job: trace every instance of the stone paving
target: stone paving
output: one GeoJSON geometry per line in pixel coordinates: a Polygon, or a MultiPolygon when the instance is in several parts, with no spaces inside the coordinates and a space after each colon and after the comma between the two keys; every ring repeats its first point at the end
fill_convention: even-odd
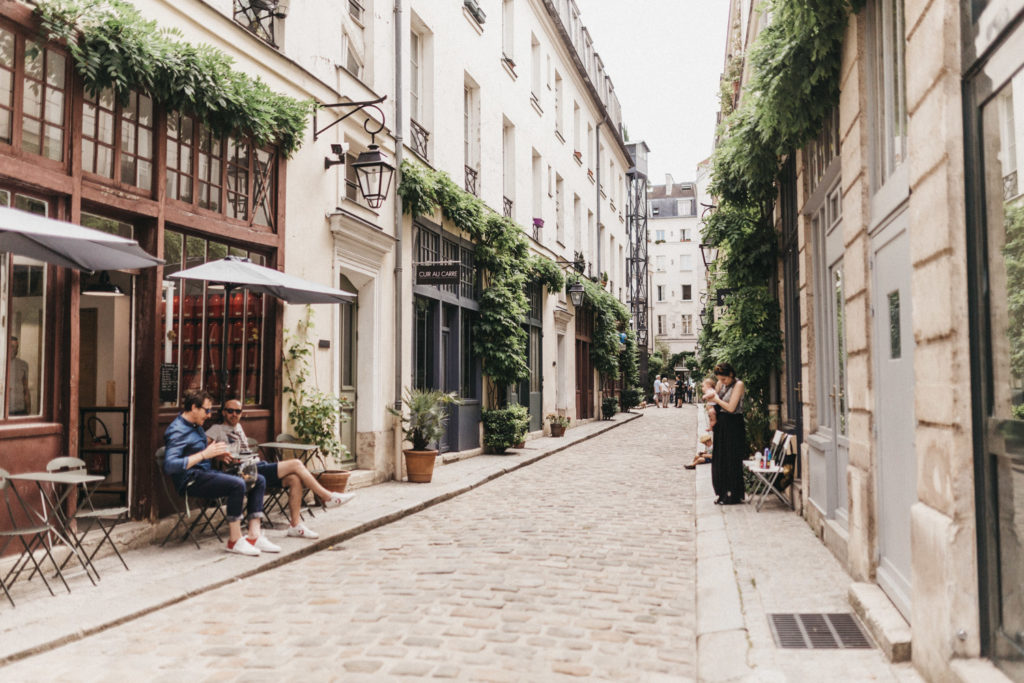
{"type": "MultiPolygon", "coordinates": [[[[625,680],[692,680],[695,674],[695,529],[693,472],[684,470],[695,440],[693,406],[678,409],[648,409],[642,417],[433,507],[294,562],[254,575],[111,629],[0,669],[3,680],[119,681],[142,675],[148,680],[338,680],[353,681],[421,677],[495,681],[546,681],[578,677],[625,680]]],[[[234,558],[241,569],[249,558],[234,558]]]]}

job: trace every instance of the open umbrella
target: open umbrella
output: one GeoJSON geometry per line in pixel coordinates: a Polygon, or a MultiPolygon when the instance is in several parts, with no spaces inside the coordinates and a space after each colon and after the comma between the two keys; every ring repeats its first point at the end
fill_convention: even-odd
{"type": "MultiPolygon", "coordinates": [[[[228,300],[233,289],[245,288],[252,292],[267,294],[292,304],[345,303],[357,298],[356,294],[324,286],[269,268],[255,264],[248,258],[231,256],[167,275],[172,278],[206,281],[225,287],[224,330],[228,330],[228,300]]],[[[221,342],[221,402],[223,406],[228,389],[229,374],[226,367],[227,344],[221,342]]]]}
{"type": "Polygon", "coordinates": [[[19,210],[0,206],[0,252],[9,252],[61,266],[90,271],[95,271],[150,267],[164,262],[145,252],[136,241],[115,235],[19,210]]]}

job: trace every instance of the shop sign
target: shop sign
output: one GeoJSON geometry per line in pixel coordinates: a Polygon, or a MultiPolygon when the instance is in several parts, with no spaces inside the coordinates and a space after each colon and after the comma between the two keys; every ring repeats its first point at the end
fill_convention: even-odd
{"type": "Polygon", "coordinates": [[[415,265],[416,284],[421,285],[458,285],[460,280],[460,263],[453,261],[451,262],[433,262],[419,263],[415,265]]]}
{"type": "Polygon", "coordinates": [[[178,399],[178,364],[174,363],[162,363],[160,369],[159,397],[161,402],[167,402],[176,403],[178,399]]]}

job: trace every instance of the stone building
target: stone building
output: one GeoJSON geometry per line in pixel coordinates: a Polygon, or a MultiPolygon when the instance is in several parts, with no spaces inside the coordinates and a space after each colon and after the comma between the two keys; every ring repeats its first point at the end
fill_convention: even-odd
{"type": "MultiPolygon", "coordinates": [[[[778,398],[782,426],[797,432],[802,443],[797,509],[852,576],[851,599],[890,656],[909,659],[928,680],[1021,680],[1023,672],[1020,536],[1022,376],[1017,350],[1021,336],[1018,275],[1022,216],[1018,178],[1021,68],[1024,64],[1024,2],[870,1],[849,19],[843,46],[839,104],[816,140],[781,161],[776,216],[781,249],[778,286],[786,348],[778,398]]],[[[729,58],[746,54],[769,19],[747,0],[731,2],[729,58]]]]}
{"type": "Polygon", "coordinates": [[[701,295],[705,288],[705,270],[699,247],[700,242],[699,207],[700,200],[696,182],[675,182],[671,175],[666,175],[665,184],[650,186],[648,193],[648,228],[651,241],[649,252],[649,266],[652,282],[650,297],[652,309],[651,325],[655,344],[664,343],[672,354],[695,351],[700,325],[701,295]]]}

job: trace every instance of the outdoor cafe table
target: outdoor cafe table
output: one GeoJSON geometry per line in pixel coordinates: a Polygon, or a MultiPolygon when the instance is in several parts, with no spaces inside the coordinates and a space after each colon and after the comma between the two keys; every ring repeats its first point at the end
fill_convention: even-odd
{"type": "Polygon", "coordinates": [[[295,453],[300,461],[316,475],[322,472],[323,466],[320,467],[318,471],[313,471],[309,464],[315,459],[320,459],[320,451],[319,446],[312,444],[308,444],[296,442],[267,442],[258,444],[258,448],[273,449],[280,451],[290,451],[295,453]]]}
{"type": "MultiPolygon", "coordinates": [[[[43,523],[50,526],[54,535],[77,557],[91,582],[95,585],[94,575],[99,578],[98,573],[88,556],[77,542],[77,536],[71,526],[72,520],[63,508],[72,491],[77,491],[80,486],[86,497],[90,495],[88,485],[103,481],[106,476],[72,472],[33,472],[8,475],[10,480],[35,482],[43,502],[42,513],[35,513],[43,523]],[[52,489],[49,493],[44,484],[52,484],[52,489]]],[[[27,511],[29,507],[18,492],[16,487],[12,487],[23,509],[27,511]]]]}

